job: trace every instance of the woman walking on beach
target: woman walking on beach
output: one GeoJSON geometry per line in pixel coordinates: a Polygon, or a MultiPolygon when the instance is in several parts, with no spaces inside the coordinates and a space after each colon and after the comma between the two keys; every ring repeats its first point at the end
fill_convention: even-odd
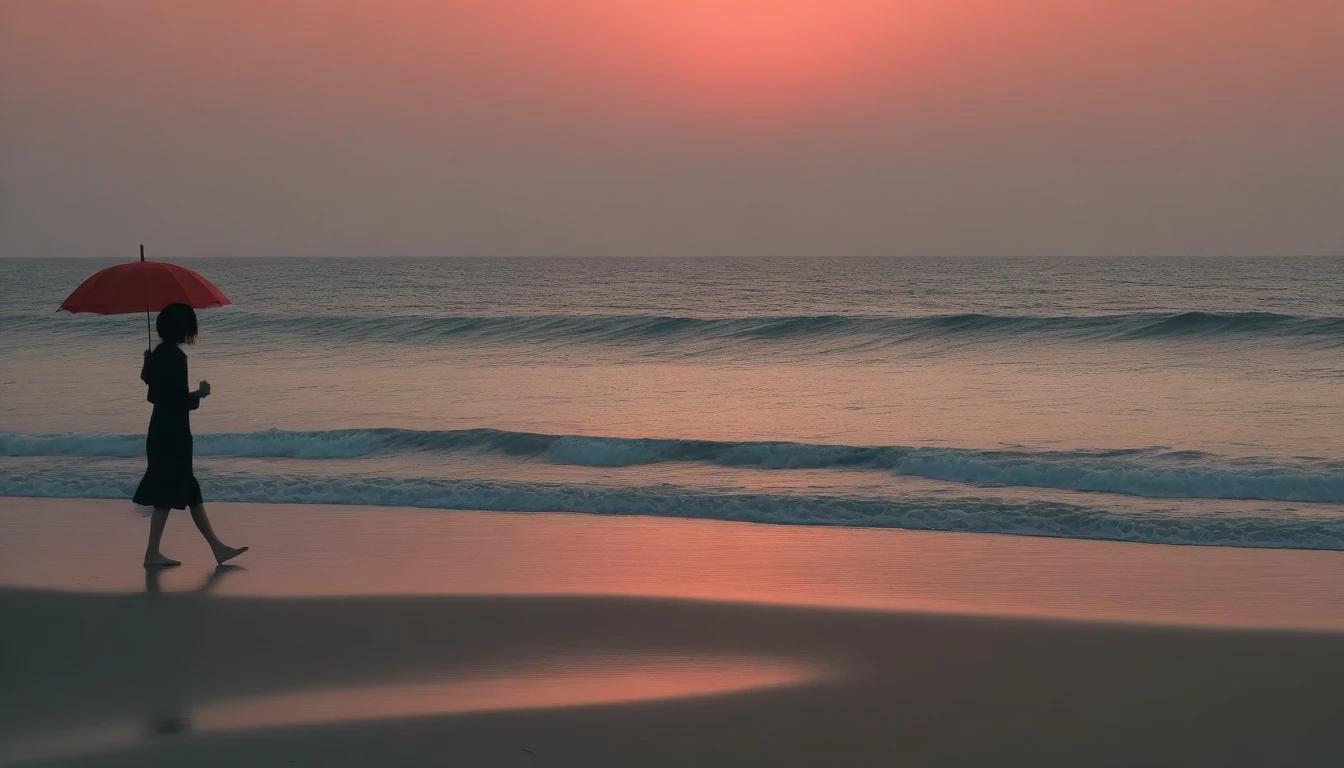
{"type": "Polygon", "coordinates": [[[174,303],[165,307],[156,318],[156,330],[162,341],[152,352],[146,352],[140,378],[148,385],[148,401],[154,405],[146,442],[148,468],[134,495],[135,504],[153,507],[144,565],[149,568],[181,565],[160,553],[160,542],[170,510],[190,508],[192,519],[210,546],[219,565],[247,551],[247,547],[233,548],[222,543],[214,532],[204,509],[200,486],[193,474],[190,414],[210,392],[209,382],[201,381],[198,391],[189,391],[187,357],[178,345],[194,343],[199,329],[194,310],[186,304],[174,303]]]}

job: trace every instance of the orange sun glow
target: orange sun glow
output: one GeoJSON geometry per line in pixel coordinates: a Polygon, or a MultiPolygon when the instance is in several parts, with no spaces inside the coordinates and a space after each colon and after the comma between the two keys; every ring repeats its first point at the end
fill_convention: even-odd
{"type": "Polygon", "coordinates": [[[608,30],[606,45],[628,69],[626,77],[658,90],[684,105],[746,115],[815,106],[849,90],[862,80],[883,53],[883,36],[890,20],[889,5],[876,2],[851,2],[840,5],[822,0],[678,0],[646,4],[600,0],[593,0],[584,6],[599,27],[608,30]]]}

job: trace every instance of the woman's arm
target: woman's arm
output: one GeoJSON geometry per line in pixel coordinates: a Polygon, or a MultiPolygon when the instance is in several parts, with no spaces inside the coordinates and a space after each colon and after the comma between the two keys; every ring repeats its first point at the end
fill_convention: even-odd
{"type": "Polygon", "coordinates": [[[199,408],[203,394],[199,391],[189,391],[187,362],[185,354],[180,354],[176,356],[179,372],[176,376],[175,388],[179,391],[185,393],[185,404],[188,410],[195,410],[199,408]]]}

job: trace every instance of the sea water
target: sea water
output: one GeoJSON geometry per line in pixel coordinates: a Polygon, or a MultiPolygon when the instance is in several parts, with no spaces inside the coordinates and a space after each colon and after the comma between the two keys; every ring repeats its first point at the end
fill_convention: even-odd
{"type": "MultiPolygon", "coordinates": [[[[196,471],[208,500],[333,503],[718,518],[759,522],[989,532],[1172,543],[1344,549],[1344,259],[836,259],[784,260],[244,259],[182,260],[230,296],[234,306],[200,311],[200,340],[188,348],[192,380],[209,379],[214,392],[193,415],[196,471]]],[[[0,260],[0,495],[129,498],[144,468],[143,436],[150,410],[138,374],[146,341],[145,315],[72,316],[55,309],[84,278],[111,260],[0,260]]]]}

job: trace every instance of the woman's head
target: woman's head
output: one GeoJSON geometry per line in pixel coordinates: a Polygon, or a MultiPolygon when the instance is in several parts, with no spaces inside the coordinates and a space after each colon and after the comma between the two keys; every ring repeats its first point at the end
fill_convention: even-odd
{"type": "Polygon", "coordinates": [[[194,311],[189,305],[181,303],[174,303],[166,306],[159,314],[156,321],[156,330],[161,339],[167,342],[192,344],[198,333],[197,319],[194,311]]]}

